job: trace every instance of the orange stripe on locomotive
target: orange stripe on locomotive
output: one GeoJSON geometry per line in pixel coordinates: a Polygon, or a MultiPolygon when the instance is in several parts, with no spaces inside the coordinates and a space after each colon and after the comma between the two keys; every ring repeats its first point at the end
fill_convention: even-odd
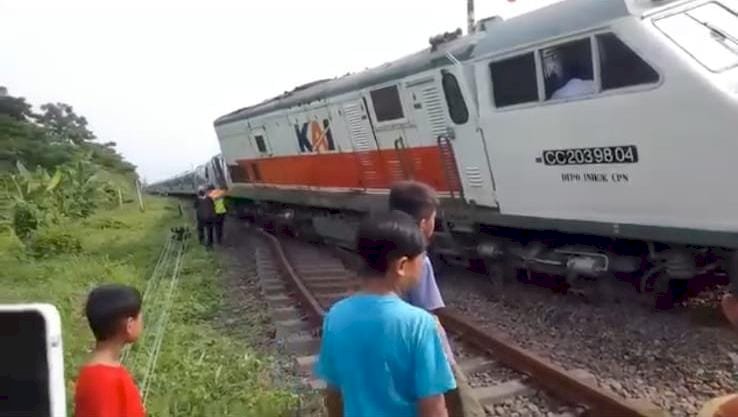
{"type": "Polygon", "coordinates": [[[447,157],[437,146],[426,146],[400,149],[387,149],[363,152],[337,152],[308,154],[237,160],[238,164],[245,175],[232,175],[237,182],[252,182],[266,185],[323,187],[355,189],[376,189],[389,188],[393,182],[405,179],[414,179],[427,183],[442,192],[456,191],[460,189],[455,163],[442,159],[447,157]]]}

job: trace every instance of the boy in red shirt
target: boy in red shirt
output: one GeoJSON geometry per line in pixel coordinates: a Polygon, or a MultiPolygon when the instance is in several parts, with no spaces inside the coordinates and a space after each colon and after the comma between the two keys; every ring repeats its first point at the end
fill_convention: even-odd
{"type": "Polygon", "coordinates": [[[134,343],[139,337],[143,328],[141,309],[142,300],[140,294],[135,288],[121,285],[105,285],[94,289],[89,295],[86,306],[86,314],[90,327],[96,338],[96,346],[90,359],[81,369],[77,381],[75,395],[75,417],[144,417],[145,413],[139,392],[130,374],[121,364],[119,359],[122,350],[126,344],[134,343]]]}

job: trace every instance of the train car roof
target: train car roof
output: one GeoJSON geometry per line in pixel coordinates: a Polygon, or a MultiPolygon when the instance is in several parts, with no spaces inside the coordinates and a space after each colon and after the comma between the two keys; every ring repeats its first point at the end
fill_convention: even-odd
{"type": "Polygon", "coordinates": [[[324,99],[354,90],[368,87],[448,64],[447,52],[453,54],[458,60],[462,61],[546,39],[552,38],[587,29],[614,19],[630,15],[627,1],[645,1],[643,0],[566,0],[511,19],[490,24],[485,31],[456,39],[440,45],[437,49],[427,48],[419,52],[368,70],[334,79],[319,80],[296,88],[292,91],[250,107],[243,108],[220,117],[214,122],[215,126],[250,118],[276,111],[324,99]]]}

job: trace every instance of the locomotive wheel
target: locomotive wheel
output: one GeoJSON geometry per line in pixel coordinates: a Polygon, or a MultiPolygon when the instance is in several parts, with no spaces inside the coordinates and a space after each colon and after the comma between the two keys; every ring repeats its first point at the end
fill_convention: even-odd
{"type": "Polygon", "coordinates": [[[675,299],[671,283],[672,279],[664,272],[658,272],[647,277],[642,288],[643,292],[641,295],[645,303],[659,310],[667,310],[673,307],[675,299]]]}
{"type": "Polygon", "coordinates": [[[495,294],[500,294],[517,278],[518,271],[512,264],[510,261],[504,259],[500,260],[491,260],[485,259],[484,264],[489,279],[495,294]]]}
{"type": "Polygon", "coordinates": [[[573,271],[567,271],[564,277],[564,292],[583,297],[592,304],[603,304],[609,301],[611,295],[610,286],[608,280],[613,278],[608,276],[604,276],[596,278],[583,277],[573,271]]]}
{"type": "Polygon", "coordinates": [[[594,302],[598,304],[615,303],[620,301],[618,284],[617,279],[613,273],[606,273],[605,274],[597,278],[594,284],[593,295],[594,302]]]}
{"type": "Polygon", "coordinates": [[[633,299],[635,289],[631,281],[625,280],[620,276],[613,272],[609,272],[598,278],[596,284],[596,290],[603,301],[610,303],[618,304],[626,302],[633,299]]]}

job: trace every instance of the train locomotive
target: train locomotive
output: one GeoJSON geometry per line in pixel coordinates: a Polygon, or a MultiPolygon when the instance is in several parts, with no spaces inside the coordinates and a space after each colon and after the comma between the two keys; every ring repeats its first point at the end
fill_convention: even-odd
{"type": "Polygon", "coordinates": [[[227,184],[230,198],[244,211],[273,217],[338,244],[349,244],[358,219],[368,212],[385,209],[389,186],[397,180],[414,179],[433,185],[442,199],[438,235],[432,252],[450,262],[482,263],[508,277],[520,271],[560,275],[573,285],[581,279],[606,283],[620,276],[634,277],[640,291],[667,297],[673,284],[711,273],[724,273],[738,281],[738,193],[732,191],[738,158],[738,0],[568,0],[507,20],[495,18],[479,21],[475,31],[462,37],[460,31],[432,37],[428,49],[362,72],[310,83],[258,104],[219,117],[214,123],[222,154],[205,164],[212,167],[151,186],[153,191],[190,194],[199,181],[227,184]]]}

